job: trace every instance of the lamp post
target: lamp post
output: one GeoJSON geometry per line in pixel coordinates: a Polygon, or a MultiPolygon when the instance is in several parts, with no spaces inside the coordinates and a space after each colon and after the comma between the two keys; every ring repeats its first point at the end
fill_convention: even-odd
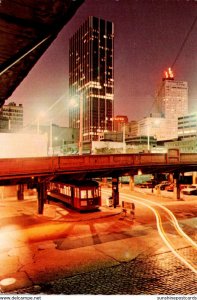
{"type": "Polygon", "coordinates": [[[80,120],[79,127],[79,155],[82,155],[83,151],[83,97],[81,93],[80,95],[80,99],[79,97],[80,105],[80,118],[79,122],[80,120]]]}
{"type": "Polygon", "coordinates": [[[126,149],[125,136],[125,121],[123,124],[123,153],[125,154],[126,153],[126,149]]]}
{"type": "Polygon", "coordinates": [[[37,134],[40,134],[40,118],[44,118],[46,115],[46,113],[45,112],[41,112],[38,114],[37,121],[37,134]]]}
{"type": "Polygon", "coordinates": [[[38,116],[37,121],[37,134],[40,134],[40,121],[38,116]]]}
{"type": "Polygon", "coordinates": [[[79,134],[78,151],[79,155],[82,155],[83,151],[83,94],[81,93],[76,93],[76,96],[71,99],[70,102],[70,106],[74,107],[78,107],[79,111],[79,120],[76,121],[79,122],[79,134]]]}
{"type": "Polygon", "coordinates": [[[155,135],[157,135],[156,133],[156,129],[159,125],[160,124],[160,120],[158,119],[154,119],[156,120],[148,120],[147,127],[147,148],[149,152],[150,150],[150,125],[151,127],[151,132],[153,136],[153,127],[155,130],[154,129],[155,135]]]}
{"type": "Polygon", "coordinates": [[[53,154],[53,147],[52,142],[53,134],[52,129],[53,131],[53,126],[52,121],[50,121],[49,136],[49,156],[52,156],[53,154]]]}
{"type": "Polygon", "coordinates": [[[147,147],[149,153],[150,150],[150,125],[148,122],[147,127],[147,147]]]}

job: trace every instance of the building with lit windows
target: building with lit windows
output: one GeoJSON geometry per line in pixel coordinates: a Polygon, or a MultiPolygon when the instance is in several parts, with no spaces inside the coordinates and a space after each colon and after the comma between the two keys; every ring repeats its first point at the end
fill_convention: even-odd
{"type": "Polygon", "coordinates": [[[178,136],[179,140],[182,139],[197,137],[197,113],[190,113],[192,114],[185,115],[181,117],[178,118],[178,136]]]}
{"type": "Polygon", "coordinates": [[[12,102],[11,102],[7,105],[3,105],[0,111],[0,128],[1,132],[15,132],[21,130],[23,127],[23,108],[22,104],[19,104],[17,107],[16,103],[12,102]]]}
{"type": "Polygon", "coordinates": [[[165,131],[164,137],[159,140],[170,140],[178,138],[178,117],[188,114],[188,86],[187,82],[183,81],[175,81],[173,74],[170,68],[165,72],[165,76],[160,87],[158,91],[157,98],[157,107],[162,116],[164,116],[166,120],[165,131]]]}
{"type": "Polygon", "coordinates": [[[73,36],[69,39],[69,87],[70,99],[75,99],[76,104],[69,108],[69,126],[73,128],[80,128],[80,120],[82,120],[83,142],[89,142],[98,140],[101,133],[105,131],[113,131],[114,101],[114,27],[113,23],[108,21],[91,16],[87,19],[73,36]],[[80,114],[80,106],[81,108],[81,117],[80,114]]]}
{"type": "Polygon", "coordinates": [[[123,128],[128,122],[128,117],[126,116],[119,115],[115,117],[114,120],[114,131],[115,131],[119,132],[123,130],[123,128]]]}

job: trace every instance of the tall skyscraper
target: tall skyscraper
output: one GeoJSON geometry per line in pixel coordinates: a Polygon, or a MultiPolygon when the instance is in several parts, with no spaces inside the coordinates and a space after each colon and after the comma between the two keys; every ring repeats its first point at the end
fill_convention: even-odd
{"type": "Polygon", "coordinates": [[[114,102],[114,27],[113,23],[108,21],[90,16],[73,36],[69,39],[69,87],[70,99],[74,98],[78,105],[69,106],[69,126],[75,128],[80,128],[80,119],[83,120],[83,141],[86,142],[97,140],[101,132],[113,130],[114,102]],[[80,101],[83,106],[81,119],[80,116],[80,101]]]}
{"type": "Polygon", "coordinates": [[[187,82],[183,81],[175,81],[173,74],[170,68],[169,68],[164,77],[158,93],[157,100],[157,104],[160,114],[165,117],[166,123],[165,128],[166,126],[166,135],[164,139],[176,139],[178,136],[178,117],[182,116],[188,113],[188,86],[187,82]]]}

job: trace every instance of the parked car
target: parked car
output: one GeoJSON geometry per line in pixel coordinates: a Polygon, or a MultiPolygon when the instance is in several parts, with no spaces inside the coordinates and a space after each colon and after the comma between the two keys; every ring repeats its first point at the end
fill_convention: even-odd
{"type": "MultiPolygon", "coordinates": [[[[173,193],[174,189],[174,183],[172,183],[166,187],[165,190],[168,191],[172,191],[173,193]]],[[[180,184],[180,190],[182,190],[188,187],[188,185],[184,184],[180,184]]]]}
{"type": "Polygon", "coordinates": [[[186,195],[197,195],[197,184],[191,184],[193,185],[189,185],[188,187],[182,189],[182,193],[186,195]]]}
{"type": "Polygon", "coordinates": [[[165,190],[166,187],[170,185],[170,183],[161,183],[157,185],[156,184],[155,189],[158,190],[158,189],[161,190],[165,190]]]}
{"type": "Polygon", "coordinates": [[[145,188],[152,188],[153,186],[154,185],[150,182],[146,182],[142,184],[142,187],[145,188]]]}
{"type": "Polygon", "coordinates": [[[165,187],[166,192],[167,191],[172,192],[174,191],[174,184],[172,183],[168,185],[165,187]]]}
{"type": "Polygon", "coordinates": [[[155,185],[151,182],[146,182],[139,184],[139,187],[142,188],[153,188],[154,186],[155,185]]]}
{"type": "Polygon", "coordinates": [[[180,189],[181,191],[189,186],[187,185],[189,184],[180,184],[180,189]]]}

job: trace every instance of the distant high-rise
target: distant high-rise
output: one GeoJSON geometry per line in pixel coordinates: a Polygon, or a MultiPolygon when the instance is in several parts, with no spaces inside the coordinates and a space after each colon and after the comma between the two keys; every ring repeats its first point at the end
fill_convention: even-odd
{"type": "Polygon", "coordinates": [[[23,127],[23,108],[22,104],[19,104],[17,107],[16,103],[12,102],[11,102],[7,105],[3,105],[0,111],[0,130],[1,132],[5,132],[9,131],[14,132],[21,130],[23,127]]]}
{"type": "Polygon", "coordinates": [[[164,116],[166,120],[166,139],[172,139],[178,137],[178,117],[182,116],[188,113],[188,86],[187,82],[183,81],[175,81],[173,74],[170,68],[165,72],[165,76],[159,89],[157,100],[157,105],[158,109],[162,116],[164,116]]]}
{"type": "Polygon", "coordinates": [[[128,123],[128,117],[126,116],[121,115],[121,116],[119,115],[115,117],[114,120],[114,131],[123,131],[123,127],[128,123]]]}
{"type": "Polygon", "coordinates": [[[77,103],[69,108],[69,126],[75,128],[79,128],[80,114],[80,101],[83,102],[83,141],[88,142],[99,139],[100,133],[106,131],[111,131],[113,128],[114,104],[114,27],[113,23],[108,21],[90,16],[72,37],[69,41],[69,87],[70,99],[74,98],[77,103]]]}

